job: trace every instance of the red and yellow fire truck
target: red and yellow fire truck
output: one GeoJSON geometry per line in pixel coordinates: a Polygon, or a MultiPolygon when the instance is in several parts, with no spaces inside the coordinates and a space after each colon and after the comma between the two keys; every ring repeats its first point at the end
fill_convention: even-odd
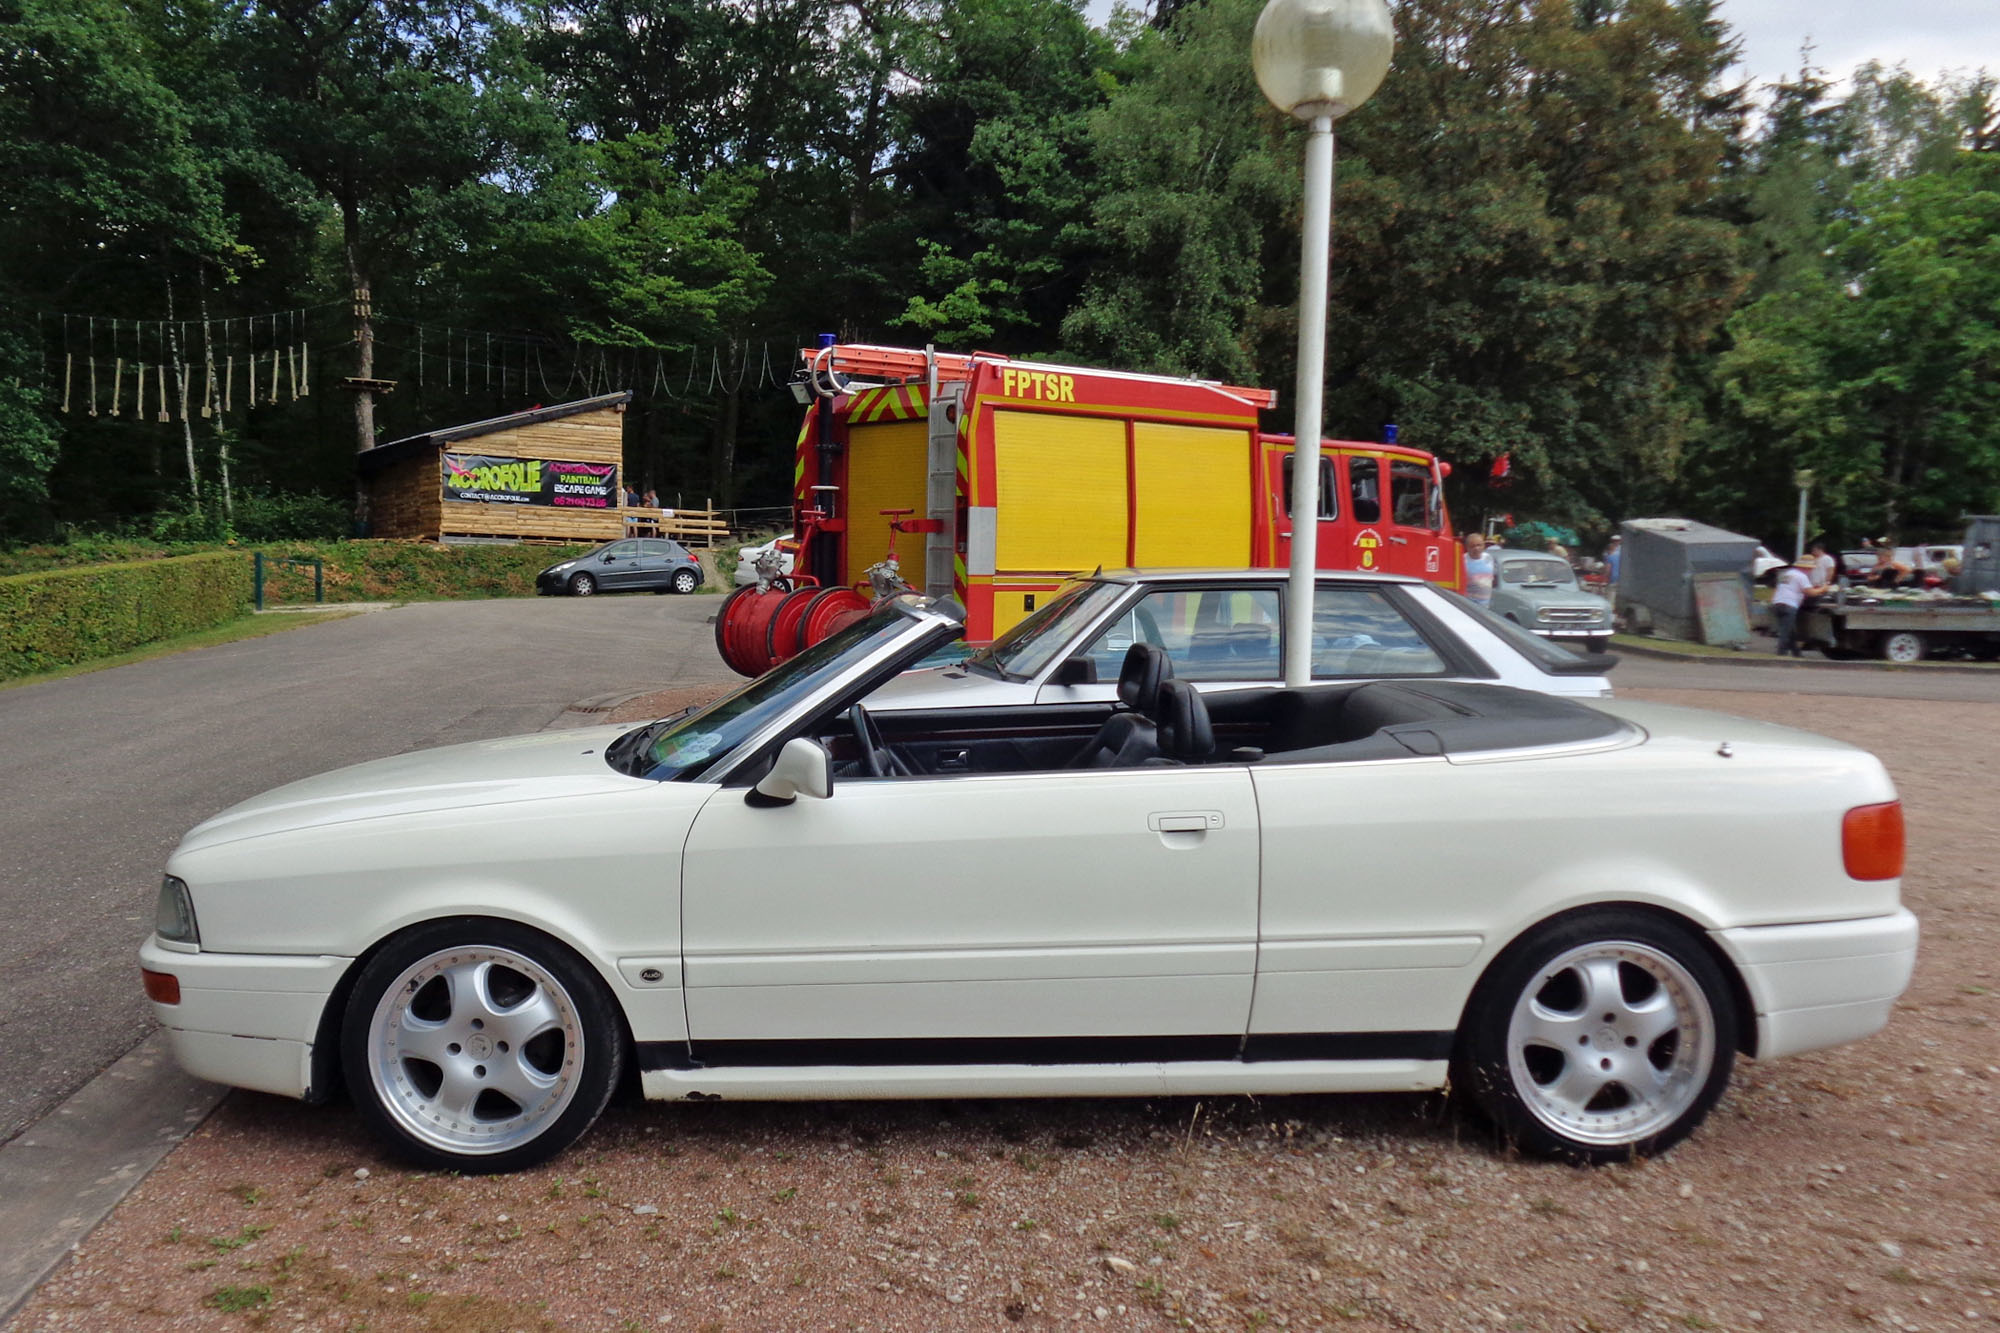
{"type": "MultiPolygon", "coordinates": [[[[907,582],[933,595],[955,595],[966,607],[968,641],[985,642],[1011,627],[1072,575],[1101,566],[1281,567],[1290,561],[1292,438],[1259,431],[1259,411],[1276,403],[1272,391],[1187,379],[870,345],[832,344],[803,351],[802,394],[811,400],[798,439],[793,485],[802,576],[826,589],[866,585],[866,572],[894,550],[907,582]]],[[[1457,588],[1462,569],[1441,486],[1450,468],[1424,451],[1392,443],[1321,441],[1318,565],[1406,573],[1457,588]]]]}

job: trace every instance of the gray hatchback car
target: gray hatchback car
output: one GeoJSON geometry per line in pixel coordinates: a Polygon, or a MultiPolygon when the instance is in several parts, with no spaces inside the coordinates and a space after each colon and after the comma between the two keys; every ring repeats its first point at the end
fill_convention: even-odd
{"type": "Polygon", "coordinates": [[[1494,558],[1496,577],[1489,610],[1543,637],[1584,641],[1590,652],[1604,651],[1613,632],[1612,606],[1604,597],[1582,590],[1569,563],[1555,554],[1502,548],[1488,552],[1494,558]]]}
{"type": "Polygon", "coordinates": [[[582,556],[546,568],[536,576],[537,593],[588,596],[596,593],[644,590],[690,594],[698,590],[705,578],[700,562],[678,542],[661,538],[629,538],[609,543],[582,556]]]}

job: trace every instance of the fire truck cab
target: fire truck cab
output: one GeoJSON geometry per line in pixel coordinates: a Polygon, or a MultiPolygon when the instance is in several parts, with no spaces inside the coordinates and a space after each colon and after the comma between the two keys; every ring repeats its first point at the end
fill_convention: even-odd
{"type": "MultiPolygon", "coordinates": [[[[799,537],[811,534],[802,571],[828,586],[862,584],[868,570],[894,551],[907,581],[932,595],[954,595],[965,605],[967,640],[986,642],[1030,613],[1071,575],[1100,567],[1192,566],[1269,567],[1288,564],[1295,506],[1290,494],[1292,438],[1259,430],[1259,412],[1277,401],[1273,392],[1188,379],[866,345],[834,344],[801,352],[809,407],[797,441],[794,498],[799,537]]],[[[1455,589],[1462,568],[1441,486],[1449,468],[1424,451],[1398,444],[1324,440],[1315,502],[1319,567],[1410,573],[1455,589]]]]}

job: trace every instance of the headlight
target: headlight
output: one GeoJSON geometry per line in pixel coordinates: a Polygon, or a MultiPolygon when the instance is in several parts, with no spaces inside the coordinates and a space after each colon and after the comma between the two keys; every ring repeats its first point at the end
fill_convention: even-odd
{"type": "Polygon", "coordinates": [[[571,568],[574,562],[564,562],[543,571],[544,575],[552,575],[560,573],[571,568]]]}
{"type": "Polygon", "coordinates": [[[187,885],[178,878],[168,875],[163,878],[157,897],[155,930],[161,939],[198,946],[200,942],[199,931],[187,885]]]}

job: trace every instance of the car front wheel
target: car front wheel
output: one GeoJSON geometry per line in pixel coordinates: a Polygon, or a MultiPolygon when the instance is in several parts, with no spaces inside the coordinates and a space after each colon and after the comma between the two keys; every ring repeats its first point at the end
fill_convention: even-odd
{"type": "Polygon", "coordinates": [[[581,572],[572,576],[568,584],[568,592],[574,596],[592,596],[597,590],[597,582],[593,575],[586,572],[581,572]]]}
{"type": "Polygon", "coordinates": [[[351,994],[342,1035],[343,1072],[361,1117],[375,1135],[398,1154],[425,1168],[476,1173],[508,1172],[545,1161],[579,1138],[599,1116],[621,1074],[625,1058],[622,1031],[601,982],[575,953],[538,933],[508,922],[460,919],[419,926],[390,942],[366,965],[351,994]]]}
{"type": "Polygon", "coordinates": [[[1583,912],[1545,924],[1502,953],[1476,990],[1461,1031],[1453,1078],[1511,1143],[1532,1154],[1591,1164],[1657,1154],[1686,1137],[1708,1114],[1726,1086],[1733,1065],[1737,1019],[1733,993],[1718,963],[1687,929],[1641,912],[1618,909],[1583,912]]]}
{"type": "Polygon", "coordinates": [[[700,579],[696,572],[690,569],[682,569],[674,575],[672,583],[673,589],[676,593],[685,595],[694,593],[700,585],[700,579]]]}

